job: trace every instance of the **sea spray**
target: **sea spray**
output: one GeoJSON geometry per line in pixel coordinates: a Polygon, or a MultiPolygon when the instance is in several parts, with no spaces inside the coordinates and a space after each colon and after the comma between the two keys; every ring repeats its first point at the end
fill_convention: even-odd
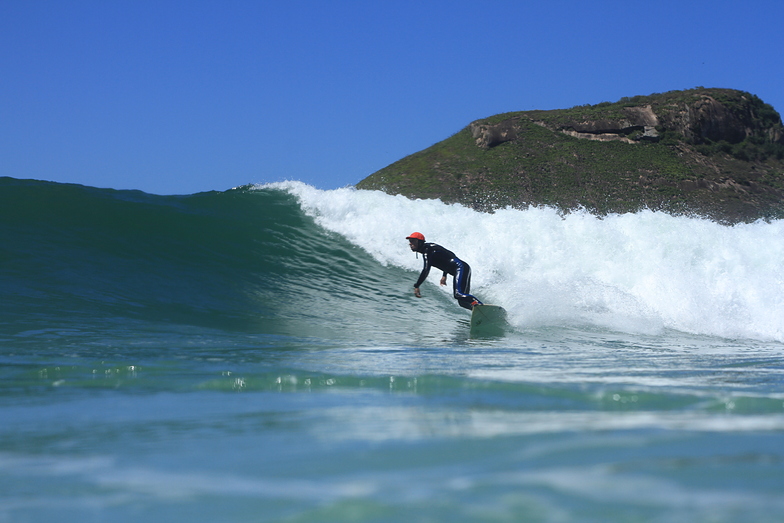
{"type": "Polygon", "coordinates": [[[784,220],[727,226],[704,219],[650,211],[598,217],[586,212],[563,214],[552,208],[504,209],[484,214],[457,204],[445,204],[437,200],[419,200],[350,188],[323,191],[295,181],[261,187],[283,190],[297,196],[304,210],[326,229],[337,232],[372,255],[378,262],[418,272],[422,264],[410,252],[404,237],[415,230],[424,233],[428,240],[444,245],[473,266],[473,290],[482,300],[507,307],[513,324],[522,329],[553,325],[593,326],[628,332],[655,333],[667,328],[696,334],[784,341],[784,220]]]}

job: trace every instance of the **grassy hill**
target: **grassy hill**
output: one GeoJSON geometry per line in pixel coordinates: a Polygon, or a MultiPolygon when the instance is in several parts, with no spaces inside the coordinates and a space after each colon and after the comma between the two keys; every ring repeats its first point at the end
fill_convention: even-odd
{"type": "Polygon", "coordinates": [[[784,129],[778,112],[754,95],[736,90],[699,88],[623,99],[615,103],[579,106],[562,110],[503,113],[477,121],[443,141],[400,160],[360,181],[358,189],[377,189],[414,198],[439,198],[446,202],[458,202],[484,211],[509,206],[550,205],[566,210],[586,208],[599,214],[627,212],[648,208],[677,213],[693,213],[729,223],[784,217],[784,129]]]}

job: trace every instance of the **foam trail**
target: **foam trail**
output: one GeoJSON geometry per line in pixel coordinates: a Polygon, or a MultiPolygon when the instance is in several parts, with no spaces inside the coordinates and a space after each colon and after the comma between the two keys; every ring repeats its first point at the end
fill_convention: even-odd
{"type": "Polygon", "coordinates": [[[673,216],[649,211],[598,218],[584,211],[562,216],[552,208],[503,209],[491,214],[477,212],[458,204],[448,205],[436,200],[418,200],[350,188],[322,191],[296,181],[262,186],[287,191],[298,197],[304,210],[326,229],[339,233],[368,252],[382,264],[391,264],[418,272],[422,262],[410,253],[405,237],[413,231],[423,232],[428,240],[444,245],[473,266],[473,292],[486,302],[501,304],[510,311],[512,321],[522,328],[549,325],[592,325],[621,331],[655,333],[665,328],[706,335],[784,341],[784,221],[758,222],[727,227],[705,219],[673,216]]]}

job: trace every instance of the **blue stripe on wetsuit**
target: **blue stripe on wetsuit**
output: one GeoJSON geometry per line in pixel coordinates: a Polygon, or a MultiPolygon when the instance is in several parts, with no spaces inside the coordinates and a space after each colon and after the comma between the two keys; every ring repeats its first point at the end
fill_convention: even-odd
{"type": "Polygon", "coordinates": [[[475,301],[480,304],[482,303],[472,295],[470,293],[471,268],[468,264],[457,258],[453,260],[457,269],[454,275],[453,288],[454,297],[463,308],[472,309],[471,304],[475,301]]]}

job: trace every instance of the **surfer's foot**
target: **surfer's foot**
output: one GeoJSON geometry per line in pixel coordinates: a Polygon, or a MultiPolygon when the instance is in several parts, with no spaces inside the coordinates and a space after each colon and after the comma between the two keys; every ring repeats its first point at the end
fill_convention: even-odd
{"type": "Polygon", "coordinates": [[[477,305],[482,305],[482,302],[478,301],[479,300],[475,300],[471,302],[471,308],[472,308],[477,305]]]}

